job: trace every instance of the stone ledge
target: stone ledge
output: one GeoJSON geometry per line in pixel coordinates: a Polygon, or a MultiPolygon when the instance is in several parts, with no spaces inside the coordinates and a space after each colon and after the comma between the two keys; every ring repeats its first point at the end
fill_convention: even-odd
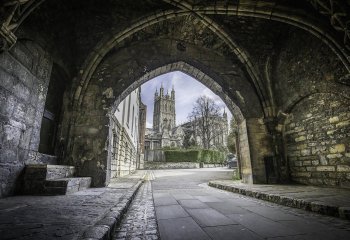
{"type": "Polygon", "coordinates": [[[207,164],[196,162],[159,162],[151,161],[149,162],[145,162],[144,167],[144,169],[152,170],[167,169],[188,169],[205,168],[209,168],[222,167],[225,165],[221,164],[207,164]]]}
{"type": "Polygon", "coordinates": [[[269,192],[250,189],[247,189],[242,186],[225,184],[215,181],[210,181],[208,184],[209,186],[228,191],[267,201],[290,207],[297,208],[321,214],[350,220],[350,207],[344,207],[332,205],[328,205],[322,202],[312,201],[306,199],[294,198],[292,197],[269,192]]]}
{"type": "Polygon", "coordinates": [[[121,222],[123,214],[125,214],[128,208],[140,187],[143,183],[143,180],[139,180],[131,189],[130,188],[122,198],[120,202],[113,207],[96,223],[82,234],[81,240],[107,240],[111,239],[114,230],[117,225],[121,222]]]}

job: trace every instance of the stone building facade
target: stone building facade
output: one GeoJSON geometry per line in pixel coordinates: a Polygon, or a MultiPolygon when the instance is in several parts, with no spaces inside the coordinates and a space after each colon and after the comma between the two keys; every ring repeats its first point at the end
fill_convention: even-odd
{"type": "Polygon", "coordinates": [[[143,169],[144,165],[143,162],[144,164],[145,145],[145,141],[146,125],[147,110],[147,106],[140,101],[139,116],[139,138],[140,154],[140,158],[139,165],[136,167],[139,169],[143,169]]]}
{"type": "Polygon", "coordinates": [[[128,95],[118,106],[112,120],[112,130],[113,134],[111,144],[112,145],[111,152],[111,178],[115,178],[127,175],[135,171],[138,167],[143,166],[143,159],[140,141],[140,127],[144,126],[143,122],[144,120],[144,113],[144,109],[140,95],[140,88],[137,88],[128,95]]]}

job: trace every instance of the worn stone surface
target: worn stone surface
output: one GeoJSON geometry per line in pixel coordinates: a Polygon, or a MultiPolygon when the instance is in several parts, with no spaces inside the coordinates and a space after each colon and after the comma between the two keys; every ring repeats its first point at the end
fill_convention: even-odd
{"type": "Polygon", "coordinates": [[[302,209],[322,214],[339,217],[347,219],[350,219],[348,212],[350,208],[350,191],[346,189],[324,188],[311,186],[295,185],[249,185],[241,183],[238,181],[213,181],[209,182],[209,186],[249,196],[283,205],[302,209]]]}
{"type": "MultiPolygon", "coordinates": [[[[162,201],[162,205],[155,204],[160,235],[161,239],[243,239],[301,239],[305,240],[324,239],[347,239],[350,235],[350,226],[349,221],[314,213],[299,209],[284,206],[254,198],[259,194],[247,196],[217,189],[208,186],[207,182],[218,176],[221,180],[210,182],[224,183],[233,182],[226,173],[229,169],[211,169],[171,170],[166,171],[158,170],[153,171],[155,178],[152,182],[153,196],[156,204],[158,199],[174,199],[174,201],[162,201]],[[174,214],[173,208],[181,209],[185,214],[174,214]],[[167,208],[169,214],[163,214],[167,208]]],[[[272,197],[273,193],[286,193],[295,194],[296,199],[299,193],[305,201],[307,194],[309,199],[313,198],[323,200],[335,195],[335,189],[332,195],[328,189],[306,186],[283,188],[283,186],[276,187],[269,185],[254,185],[240,184],[244,186],[249,186],[251,192],[261,186],[261,194],[268,194],[272,197]],[[309,191],[316,188],[319,191],[309,191]]],[[[349,195],[341,194],[345,197],[342,202],[349,204],[349,195]]],[[[315,201],[312,207],[321,207],[320,203],[315,201]]],[[[342,199],[338,197],[333,200],[342,199]]]]}
{"type": "MultiPolygon", "coordinates": [[[[78,239],[83,236],[84,232],[96,228],[100,229],[91,234],[102,234],[107,226],[107,218],[114,218],[116,224],[120,217],[132,199],[132,195],[136,192],[143,174],[144,173],[140,172],[127,178],[122,178],[121,181],[113,184],[109,187],[104,188],[86,189],[70,195],[60,196],[21,196],[4,198],[0,200],[0,229],[1,239],[71,239],[78,239]],[[105,221],[98,221],[105,218],[105,221]]],[[[98,235],[89,235],[90,238],[98,235]]]]}
{"type": "Polygon", "coordinates": [[[40,163],[45,160],[37,156],[39,141],[40,127],[45,101],[46,93],[50,77],[52,63],[49,55],[39,45],[29,41],[24,41],[17,44],[10,52],[0,53],[0,97],[1,101],[0,114],[0,137],[1,141],[0,146],[1,151],[0,158],[0,197],[13,194],[17,180],[26,163],[40,163]]]}
{"type": "Polygon", "coordinates": [[[146,181],[140,188],[128,210],[124,216],[122,221],[113,234],[112,239],[116,239],[120,240],[125,239],[140,239],[155,240],[159,239],[159,235],[157,225],[153,201],[152,191],[152,187],[150,181],[146,181]]]}
{"type": "Polygon", "coordinates": [[[144,169],[180,169],[199,168],[201,167],[206,168],[219,167],[223,165],[221,164],[203,164],[192,162],[180,162],[176,163],[168,162],[145,162],[144,169]]]}

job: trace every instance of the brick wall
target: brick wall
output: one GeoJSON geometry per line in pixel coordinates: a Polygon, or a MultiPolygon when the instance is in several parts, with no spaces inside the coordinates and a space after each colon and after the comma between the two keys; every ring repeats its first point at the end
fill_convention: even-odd
{"type": "Polygon", "coordinates": [[[320,93],[307,97],[295,106],[286,121],[285,128],[286,150],[291,172],[292,181],[308,184],[350,187],[350,100],[334,94],[320,93]]]}

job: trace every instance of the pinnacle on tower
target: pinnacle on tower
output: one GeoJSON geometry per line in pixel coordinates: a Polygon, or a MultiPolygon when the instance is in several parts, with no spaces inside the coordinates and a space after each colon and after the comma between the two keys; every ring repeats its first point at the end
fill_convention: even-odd
{"type": "Polygon", "coordinates": [[[161,83],[160,92],[160,96],[163,97],[164,93],[163,83],[161,83]]]}
{"type": "Polygon", "coordinates": [[[157,98],[158,94],[158,89],[156,88],[155,95],[157,98]]]}
{"type": "Polygon", "coordinates": [[[175,98],[175,94],[174,85],[172,85],[171,98],[172,99],[174,100],[175,98]]]}

